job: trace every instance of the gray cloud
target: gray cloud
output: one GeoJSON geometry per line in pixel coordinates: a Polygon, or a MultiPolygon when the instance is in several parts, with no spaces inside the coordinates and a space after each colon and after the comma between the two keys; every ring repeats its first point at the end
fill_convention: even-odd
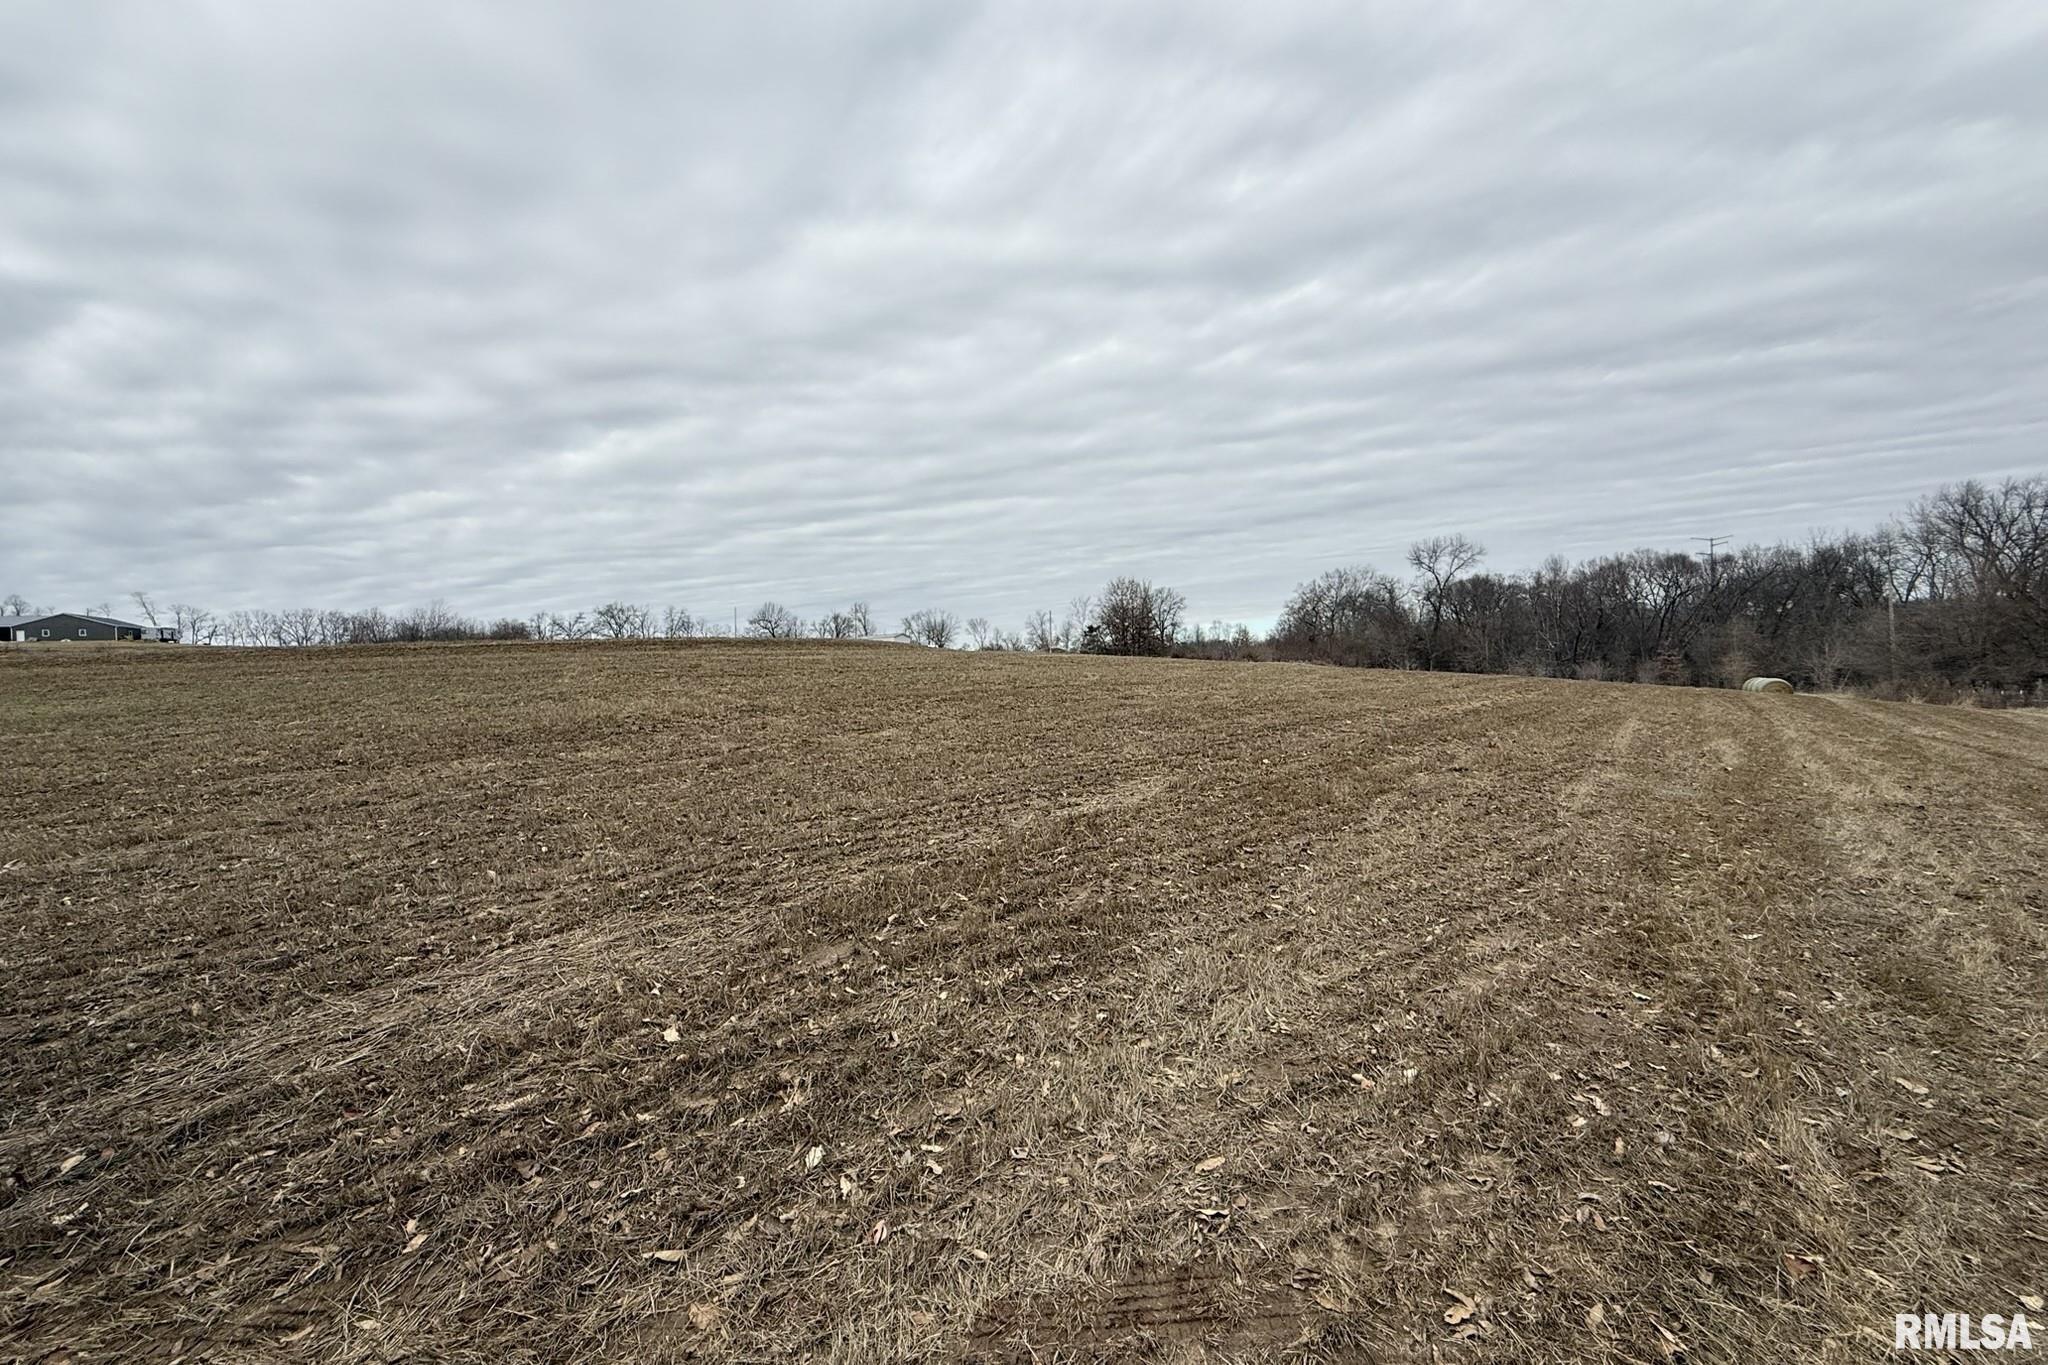
{"type": "Polygon", "coordinates": [[[401,605],[439,594],[478,614],[582,606],[617,595],[720,614],[774,595],[811,614],[863,595],[891,614],[933,602],[1012,621],[1128,569],[1177,584],[1204,618],[1267,619],[1293,584],[1336,562],[1395,563],[1408,539],[1453,528],[1485,539],[1501,568],[1713,533],[1763,540],[1873,522],[1944,479],[2041,471],[2048,406],[2048,16],[2035,4],[1598,5],[1513,12],[1491,5],[958,5],[867,6],[9,5],[0,26],[0,588],[58,604],[117,599],[134,586],[211,605],[401,605]]]}

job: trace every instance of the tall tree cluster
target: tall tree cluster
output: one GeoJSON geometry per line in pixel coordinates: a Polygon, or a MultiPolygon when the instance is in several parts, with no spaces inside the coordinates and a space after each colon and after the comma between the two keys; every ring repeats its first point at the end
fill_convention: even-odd
{"type": "Polygon", "coordinates": [[[1112,580],[1095,601],[1092,621],[1084,628],[1083,647],[1103,653],[1127,655],[1168,654],[1180,637],[1186,601],[1179,592],[1126,575],[1112,580]]]}
{"type": "Polygon", "coordinates": [[[1406,585],[1368,568],[1336,569],[1300,586],[1284,607],[1270,641],[1278,657],[1355,664],[1727,686],[1757,674],[1783,676],[1805,686],[1941,683],[1954,686],[2027,687],[2048,679],[2048,478],[1945,487],[1879,531],[1706,556],[1644,549],[1571,564],[1554,557],[1526,575],[1483,572],[1483,549],[1462,537],[1435,538],[1413,546],[1407,559],[1416,576],[1406,585]]]}

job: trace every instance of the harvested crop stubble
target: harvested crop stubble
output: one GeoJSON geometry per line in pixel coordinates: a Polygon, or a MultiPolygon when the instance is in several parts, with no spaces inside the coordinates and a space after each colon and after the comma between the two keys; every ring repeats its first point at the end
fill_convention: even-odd
{"type": "Polygon", "coordinates": [[[1691,689],[854,646],[721,644],[209,651],[0,657],[0,734],[40,757],[0,783],[5,1128],[0,1133],[0,1356],[348,1361],[1153,1359],[1858,1360],[1881,1353],[1899,1310],[2007,1311],[2041,1286],[2045,1107],[2038,1072],[2048,976],[2039,831],[2048,825],[2048,731],[2031,717],[1855,702],[1789,711],[1691,689]]]}

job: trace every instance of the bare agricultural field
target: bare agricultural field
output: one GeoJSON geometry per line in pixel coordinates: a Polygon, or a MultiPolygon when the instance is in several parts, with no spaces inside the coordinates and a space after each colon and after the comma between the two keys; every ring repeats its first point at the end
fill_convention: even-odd
{"type": "Polygon", "coordinates": [[[1889,1351],[1894,1312],[2013,1313],[2045,1287],[2044,1005],[2048,980],[2048,725],[2029,715],[1683,690],[1288,667],[730,644],[0,655],[0,1042],[0,1360],[435,1360],[1866,1360],[1889,1351]]]}

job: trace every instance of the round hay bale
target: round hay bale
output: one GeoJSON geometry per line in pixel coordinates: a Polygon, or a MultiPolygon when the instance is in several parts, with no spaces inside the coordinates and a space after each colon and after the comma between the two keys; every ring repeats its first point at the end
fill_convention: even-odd
{"type": "Polygon", "coordinates": [[[1793,693],[1795,689],[1787,680],[1773,677],[1754,677],[1746,680],[1741,689],[1748,692],[1773,693],[1793,693]]]}

